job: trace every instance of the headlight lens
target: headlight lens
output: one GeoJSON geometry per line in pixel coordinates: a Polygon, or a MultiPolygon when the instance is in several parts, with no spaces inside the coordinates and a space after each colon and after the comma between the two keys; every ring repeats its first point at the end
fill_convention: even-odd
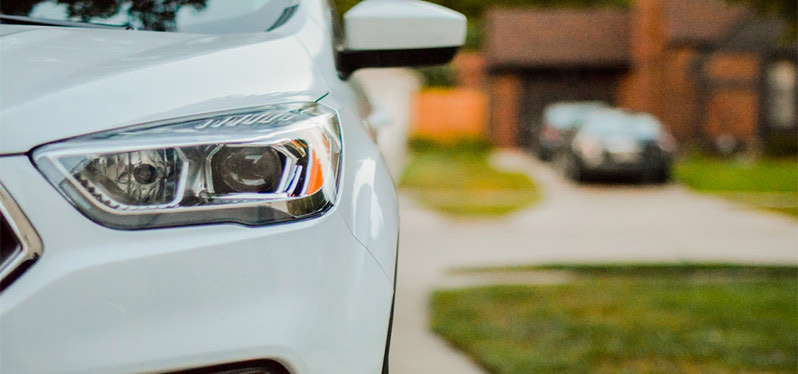
{"type": "Polygon", "coordinates": [[[33,159],[48,180],[86,216],[103,225],[121,229],[147,228],[222,222],[235,222],[250,225],[261,225],[305,218],[317,215],[329,208],[334,201],[337,190],[341,149],[340,130],[335,112],[317,103],[293,103],[229,112],[145,125],[81,137],[41,147],[34,152],[33,159]]]}

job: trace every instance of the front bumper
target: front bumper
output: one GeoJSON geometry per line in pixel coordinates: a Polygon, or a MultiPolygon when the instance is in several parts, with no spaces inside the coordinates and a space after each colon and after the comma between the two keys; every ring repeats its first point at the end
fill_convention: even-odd
{"type": "Polygon", "coordinates": [[[357,241],[336,208],[317,219],[272,226],[252,227],[230,224],[134,231],[123,231],[104,228],[85,218],[48,184],[25,156],[0,157],[2,182],[42,237],[44,251],[38,261],[0,295],[0,373],[124,373],[159,372],[259,359],[277,360],[293,373],[376,373],[381,369],[394,283],[366,248],[357,241]]]}
{"type": "Polygon", "coordinates": [[[639,153],[627,154],[615,154],[604,150],[599,161],[593,163],[583,160],[584,171],[595,176],[636,176],[666,170],[670,168],[671,160],[670,156],[652,146],[649,146],[639,153]]]}

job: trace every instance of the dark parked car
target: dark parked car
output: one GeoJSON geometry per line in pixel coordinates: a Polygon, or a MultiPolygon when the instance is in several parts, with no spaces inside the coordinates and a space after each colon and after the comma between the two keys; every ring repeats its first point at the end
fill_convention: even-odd
{"type": "Polygon", "coordinates": [[[671,166],[675,148],[673,137],[665,130],[656,118],[648,114],[632,114],[622,110],[593,110],[564,140],[558,150],[555,157],[557,167],[568,177],[576,181],[607,177],[631,177],[644,182],[666,182],[670,177],[671,166]]]}
{"type": "Polygon", "coordinates": [[[583,102],[560,102],[548,105],[543,112],[542,121],[539,133],[537,134],[538,142],[537,155],[539,159],[546,161],[550,160],[554,155],[557,149],[561,146],[563,139],[567,137],[569,132],[573,130],[575,126],[582,122],[587,115],[595,110],[608,108],[605,103],[596,101],[587,101],[583,102]]]}

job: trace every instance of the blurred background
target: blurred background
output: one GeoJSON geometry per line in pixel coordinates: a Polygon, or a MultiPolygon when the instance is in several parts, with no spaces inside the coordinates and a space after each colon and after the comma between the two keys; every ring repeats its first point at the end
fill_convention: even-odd
{"type": "MultiPolygon", "coordinates": [[[[432,0],[469,17],[468,44],[450,65],[414,70],[393,69],[357,71],[354,83],[371,102],[380,145],[399,186],[402,226],[398,288],[391,366],[394,373],[798,373],[798,97],[796,93],[796,2],[792,0],[432,0]]],[[[336,0],[341,14],[359,1],[336,0]]]]}

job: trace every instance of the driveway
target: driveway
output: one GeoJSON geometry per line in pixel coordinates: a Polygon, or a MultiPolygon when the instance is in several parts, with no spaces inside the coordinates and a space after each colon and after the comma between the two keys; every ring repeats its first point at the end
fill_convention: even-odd
{"type": "Polygon", "coordinates": [[[493,156],[494,164],[501,168],[528,172],[542,188],[544,199],[538,206],[510,217],[492,220],[454,220],[422,209],[406,196],[401,196],[401,231],[396,312],[391,357],[391,369],[394,374],[452,373],[457,374],[483,373],[480,369],[427,330],[427,303],[430,290],[452,284],[452,277],[446,275],[450,268],[460,267],[579,262],[724,262],[770,264],[798,264],[798,223],[789,217],[749,210],[725,201],[692,193],[680,186],[575,185],[565,181],[546,166],[518,151],[502,151],[493,156]]]}

